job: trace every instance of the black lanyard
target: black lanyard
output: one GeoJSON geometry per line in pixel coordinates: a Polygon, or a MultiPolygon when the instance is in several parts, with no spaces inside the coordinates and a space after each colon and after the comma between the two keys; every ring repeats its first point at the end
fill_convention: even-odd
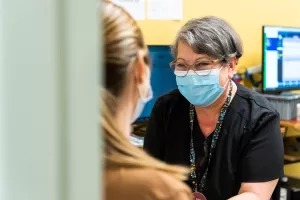
{"type": "Polygon", "coordinates": [[[192,182],[193,188],[193,192],[202,192],[206,181],[210,162],[211,162],[212,156],[216,147],[219,138],[219,134],[221,130],[223,123],[224,118],[232,96],[232,84],[230,80],[230,86],[229,93],[225,102],[221,109],[218,121],[216,127],[216,128],[213,133],[211,145],[208,157],[208,161],[207,166],[199,184],[198,184],[197,180],[196,169],[195,158],[195,154],[193,138],[193,131],[195,111],[194,110],[194,105],[190,104],[190,113],[189,111],[190,119],[190,128],[191,132],[190,149],[190,160],[191,174],[190,174],[192,182]]]}

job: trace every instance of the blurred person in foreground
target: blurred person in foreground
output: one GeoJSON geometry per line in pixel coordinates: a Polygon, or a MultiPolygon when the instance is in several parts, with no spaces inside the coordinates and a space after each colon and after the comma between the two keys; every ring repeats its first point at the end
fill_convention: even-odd
{"type": "Polygon", "coordinates": [[[132,145],[129,140],[131,129],[131,123],[135,121],[143,109],[144,104],[153,97],[150,84],[150,67],[147,49],[140,29],[137,24],[129,14],[122,8],[106,0],[102,4],[104,44],[105,78],[103,89],[101,91],[101,125],[104,131],[106,160],[105,172],[104,191],[106,200],[115,200],[119,199],[134,200],[188,200],[192,198],[190,188],[182,182],[186,177],[188,170],[182,167],[168,165],[149,156],[142,150],[132,145]]]}

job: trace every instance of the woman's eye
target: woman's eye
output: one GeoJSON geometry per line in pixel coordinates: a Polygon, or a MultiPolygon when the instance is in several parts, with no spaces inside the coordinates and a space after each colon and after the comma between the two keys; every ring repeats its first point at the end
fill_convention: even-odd
{"type": "Polygon", "coordinates": [[[183,64],[178,63],[177,62],[176,67],[185,67],[185,65],[183,64]]]}
{"type": "Polygon", "coordinates": [[[197,67],[203,67],[209,65],[209,63],[198,63],[194,65],[197,67]]]}

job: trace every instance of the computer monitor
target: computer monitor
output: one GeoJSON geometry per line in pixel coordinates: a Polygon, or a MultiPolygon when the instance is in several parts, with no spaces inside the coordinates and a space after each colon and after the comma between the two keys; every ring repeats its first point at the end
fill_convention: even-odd
{"type": "Polygon", "coordinates": [[[170,48],[169,46],[160,46],[150,45],[152,46],[148,46],[149,53],[152,64],[151,71],[151,84],[153,92],[153,99],[146,104],[144,109],[141,115],[137,121],[137,122],[146,121],[149,119],[152,109],[158,97],[159,97],[177,88],[176,79],[176,78],[169,66],[169,63],[173,61],[175,59],[174,58],[171,53],[170,48]]]}
{"type": "Polygon", "coordinates": [[[300,89],[300,28],[296,28],[275,26],[263,26],[263,52],[262,75],[262,88],[263,92],[268,93],[278,93],[289,90],[293,90],[300,89]]]}

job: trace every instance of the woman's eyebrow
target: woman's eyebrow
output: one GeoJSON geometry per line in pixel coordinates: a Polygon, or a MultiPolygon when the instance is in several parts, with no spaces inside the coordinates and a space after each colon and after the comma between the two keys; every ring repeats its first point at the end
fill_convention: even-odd
{"type": "MultiPolygon", "coordinates": [[[[209,57],[205,56],[201,56],[197,58],[196,58],[195,62],[196,62],[201,59],[204,59],[211,60],[209,57]]],[[[179,57],[178,56],[176,60],[182,60],[186,62],[187,61],[183,58],[179,57]]]]}

